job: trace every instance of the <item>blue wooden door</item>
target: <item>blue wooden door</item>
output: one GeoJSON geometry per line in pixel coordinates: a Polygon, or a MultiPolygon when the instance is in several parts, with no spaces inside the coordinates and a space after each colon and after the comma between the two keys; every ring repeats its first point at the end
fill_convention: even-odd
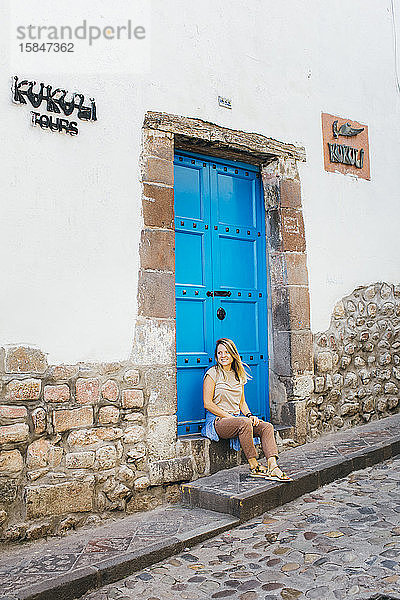
{"type": "Polygon", "coordinates": [[[246,399],[253,414],[269,419],[268,384],[265,220],[258,168],[251,165],[211,159],[202,156],[177,153],[175,159],[174,187],[175,201],[175,252],[177,353],[178,423],[178,435],[198,432],[204,420],[204,410],[202,400],[202,381],[205,370],[214,363],[214,347],[216,338],[225,337],[233,339],[244,361],[249,365],[253,379],[245,385],[246,399]]]}

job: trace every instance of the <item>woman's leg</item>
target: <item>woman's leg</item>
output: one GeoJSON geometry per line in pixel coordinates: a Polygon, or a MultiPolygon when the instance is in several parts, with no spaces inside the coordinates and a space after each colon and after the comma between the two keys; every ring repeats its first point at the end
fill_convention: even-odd
{"type": "Polygon", "coordinates": [[[265,456],[267,460],[274,457],[276,462],[276,457],[278,456],[278,452],[276,443],[275,438],[273,425],[271,423],[262,421],[260,420],[258,425],[253,427],[254,435],[260,437],[261,441],[262,448],[265,456]]]}
{"type": "Polygon", "coordinates": [[[268,422],[260,421],[258,425],[253,427],[254,433],[255,435],[260,437],[264,454],[267,460],[268,471],[278,478],[287,478],[277,464],[278,452],[275,438],[273,425],[268,422]]]}
{"type": "Polygon", "coordinates": [[[257,463],[257,459],[256,461],[257,453],[253,441],[253,427],[249,418],[243,417],[221,417],[215,421],[215,429],[219,437],[226,439],[238,436],[242,448],[248,461],[253,468],[257,463]]]}

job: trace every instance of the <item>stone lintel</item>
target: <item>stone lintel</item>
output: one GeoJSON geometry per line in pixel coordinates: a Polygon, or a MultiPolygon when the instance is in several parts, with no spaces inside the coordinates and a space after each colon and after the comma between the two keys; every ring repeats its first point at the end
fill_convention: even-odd
{"type": "Polygon", "coordinates": [[[203,142],[202,146],[208,146],[213,155],[217,156],[216,152],[222,149],[224,157],[228,158],[227,151],[236,151],[242,154],[246,153],[246,161],[250,162],[255,159],[257,163],[269,161],[277,156],[291,158],[302,161],[306,161],[305,147],[297,147],[291,144],[286,144],[259,134],[230,129],[196,118],[190,118],[164,113],[148,111],[144,120],[144,128],[153,129],[175,134],[175,142],[177,147],[184,147],[186,142],[190,142],[190,146],[193,152],[193,139],[203,142]]]}

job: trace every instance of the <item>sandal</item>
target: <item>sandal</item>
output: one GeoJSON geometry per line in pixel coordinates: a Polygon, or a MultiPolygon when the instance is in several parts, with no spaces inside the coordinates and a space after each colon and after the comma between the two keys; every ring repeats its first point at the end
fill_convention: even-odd
{"type": "Polygon", "coordinates": [[[250,476],[253,477],[258,477],[267,479],[271,479],[270,473],[269,473],[267,468],[262,465],[258,464],[255,468],[250,468],[250,476]]]}
{"type": "Polygon", "coordinates": [[[282,470],[282,474],[280,475],[274,475],[274,471],[280,467],[276,466],[271,470],[266,472],[271,479],[278,481],[293,481],[293,479],[284,472],[282,470]]]}

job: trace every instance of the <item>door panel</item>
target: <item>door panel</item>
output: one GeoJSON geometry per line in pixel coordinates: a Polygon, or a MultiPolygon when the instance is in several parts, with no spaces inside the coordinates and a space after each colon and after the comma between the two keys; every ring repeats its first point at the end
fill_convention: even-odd
{"type": "Polygon", "coordinates": [[[178,434],[195,433],[200,429],[204,418],[202,398],[202,381],[205,370],[214,362],[214,343],[220,337],[228,337],[234,340],[244,361],[249,365],[253,379],[245,385],[246,401],[254,413],[264,418],[269,417],[267,367],[265,220],[259,177],[256,167],[228,161],[212,161],[208,158],[180,153],[175,158],[176,287],[178,416],[178,434]]]}
{"type": "Polygon", "coordinates": [[[205,344],[205,310],[204,302],[193,299],[189,300],[176,299],[176,317],[178,323],[184,323],[186,327],[177,328],[177,346],[182,353],[197,353],[206,351],[205,344]]]}
{"type": "Polygon", "coordinates": [[[254,182],[248,179],[234,178],[229,174],[217,170],[217,205],[219,222],[223,224],[241,223],[243,227],[255,226],[254,182]]]}
{"type": "Polygon", "coordinates": [[[219,267],[218,280],[222,286],[236,289],[249,288],[256,288],[256,281],[255,242],[251,240],[244,240],[220,236],[219,241],[219,267]]]}
{"type": "Polygon", "coordinates": [[[183,167],[179,164],[174,167],[174,175],[175,179],[178,183],[174,190],[174,199],[175,215],[192,219],[201,219],[203,205],[201,195],[202,190],[201,185],[201,169],[183,167]]]}
{"type": "MultiPolygon", "coordinates": [[[[181,419],[187,418],[187,421],[181,420],[179,426],[182,433],[186,431],[186,427],[195,428],[195,424],[201,422],[204,418],[204,410],[202,401],[199,402],[199,368],[186,368],[178,369],[177,382],[181,400],[181,402],[183,398],[186,406],[186,414],[181,414],[181,419]]],[[[201,370],[200,385],[201,383],[204,367],[201,370]]]]}
{"type": "Polygon", "coordinates": [[[202,161],[187,157],[177,157],[175,161],[175,179],[174,200],[176,248],[175,252],[176,276],[177,377],[179,434],[186,433],[186,426],[190,432],[198,431],[198,425],[204,417],[204,410],[201,399],[202,380],[205,368],[209,363],[209,340],[212,336],[212,306],[206,292],[212,288],[211,256],[209,176],[207,165],[202,161]]]}
{"type": "Polygon", "coordinates": [[[216,325],[216,339],[223,337],[228,337],[234,340],[239,352],[243,353],[248,352],[255,352],[258,345],[257,306],[256,303],[240,302],[234,300],[230,301],[222,298],[217,304],[216,310],[220,306],[225,310],[226,316],[223,321],[216,325]]]}
{"type": "Polygon", "coordinates": [[[193,285],[200,286],[204,284],[204,236],[200,233],[195,235],[191,230],[190,232],[182,231],[176,231],[175,236],[175,277],[176,283],[185,285],[189,282],[193,285]]]}

